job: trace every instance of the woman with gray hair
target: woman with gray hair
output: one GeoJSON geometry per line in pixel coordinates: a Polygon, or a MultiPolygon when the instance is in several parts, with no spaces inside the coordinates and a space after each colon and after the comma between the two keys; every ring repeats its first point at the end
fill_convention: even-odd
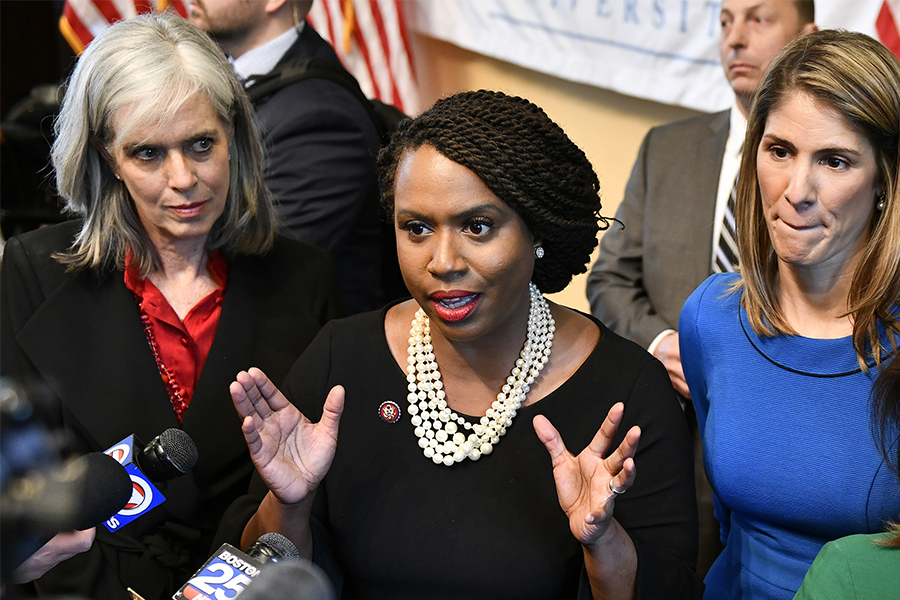
{"type": "Polygon", "coordinates": [[[332,265],[324,252],[277,235],[273,205],[263,183],[261,146],[249,103],[227,60],[207,35],[177,15],[156,15],[119,22],[97,38],[83,54],[69,82],[59,117],[52,157],[59,191],[75,219],[9,240],[2,270],[2,373],[34,394],[50,396],[46,417],[67,433],[73,454],[105,450],[132,433],[146,442],[168,428],[182,428],[195,441],[200,459],[189,473],[168,483],[163,504],[113,533],[103,529],[59,536],[17,571],[20,581],[35,579],[39,593],[75,593],[103,599],[128,598],[128,586],[148,600],[169,597],[204,562],[224,509],[247,488],[253,468],[226,390],[237,372],[249,364],[262,365],[279,380],[323,324],[341,311],[332,265]]]}

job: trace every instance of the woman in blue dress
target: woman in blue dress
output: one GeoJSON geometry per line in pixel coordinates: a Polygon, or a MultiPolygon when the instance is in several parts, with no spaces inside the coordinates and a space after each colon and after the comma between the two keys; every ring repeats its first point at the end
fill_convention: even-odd
{"type": "Polygon", "coordinates": [[[892,359],[900,332],[897,309],[900,292],[900,175],[900,66],[887,49],[866,35],[822,30],[791,43],[776,60],[757,96],[750,116],[740,172],[736,212],[741,272],[711,276],[688,300],[680,317],[681,353],[704,444],[705,459],[725,548],[706,577],[706,598],[791,599],[817,553],[826,542],[848,534],[877,532],[900,511],[896,476],[885,463],[872,434],[869,405],[873,380],[881,367],[892,359]]]}

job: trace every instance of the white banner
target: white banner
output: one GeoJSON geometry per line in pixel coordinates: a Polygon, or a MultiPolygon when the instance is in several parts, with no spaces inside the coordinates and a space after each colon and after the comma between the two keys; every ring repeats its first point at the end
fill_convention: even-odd
{"type": "MultiPolygon", "coordinates": [[[[723,75],[718,52],[720,2],[711,0],[419,0],[406,3],[409,26],[414,30],[476,52],[566,79],[616,91],[623,94],[704,111],[716,111],[732,106],[734,99],[723,75]]],[[[816,21],[822,29],[839,27],[875,35],[875,22],[884,0],[817,0],[816,21]]]]}

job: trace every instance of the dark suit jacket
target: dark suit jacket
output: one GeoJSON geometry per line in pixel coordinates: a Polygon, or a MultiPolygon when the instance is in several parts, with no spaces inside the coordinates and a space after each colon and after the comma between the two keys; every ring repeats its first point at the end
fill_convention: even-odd
{"type": "MultiPolygon", "coordinates": [[[[380,146],[380,139],[371,118],[359,100],[339,84],[321,78],[309,78],[286,86],[256,102],[255,107],[269,155],[266,165],[265,180],[273,194],[281,221],[292,236],[328,251],[334,259],[348,314],[379,308],[388,300],[382,279],[383,252],[396,252],[393,246],[387,248],[381,215],[375,163],[380,146]]],[[[318,57],[340,62],[331,47],[307,22],[296,42],[278,64],[283,64],[300,57],[318,57]]]]}
{"type": "MultiPolygon", "coordinates": [[[[241,421],[231,403],[228,387],[239,370],[258,365],[278,384],[323,324],[338,314],[340,303],[331,262],[324,252],[287,238],[279,238],[272,252],[262,257],[226,256],[230,269],[217,330],[182,426],[198,446],[199,459],[195,467],[162,490],[167,502],[112,535],[101,526],[91,551],[60,564],[39,581],[41,591],[69,592],[103,600],[126,599],[125,586],[131,586],[148,600],[170,598],[210,554],[212,536],[226,507],[246,490],[253,469],[240,428],[241,421]]],[[[133,294],[125,287],[122,271],[69,273],[49,256],[70,246],[80,222],[69,222],[25,234],[8,242],[0,275],[0,374],[28,385],[36,401],[47,395],[41,412],[69,435],[74,453],[102,451],[134,432],[145,443],[169,427],[179,427],[140,322],[133,294]]]]}
{"type": "Polygon", "coordinates": [[[625,197],[616,214],[625,227],[614,224],[602,237],[599,255],[588,277],[587,294],[593,314],[617,333],[647,348],[658,334],[667,329],[677,329],[681,308],[692,291],[711,274],[712,240],[717,189],[729,126],[729,111],[718,113],[699,116],[654,128],[645,137],[626,188],[625,197]]]}

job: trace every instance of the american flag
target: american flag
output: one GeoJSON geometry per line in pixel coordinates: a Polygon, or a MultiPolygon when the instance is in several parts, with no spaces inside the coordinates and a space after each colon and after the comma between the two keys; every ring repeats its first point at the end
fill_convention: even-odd
{"type": "Polygon", "coordinates": [[[59,29],[71,47],[80,54],[95,37],[111,24],[137,15],[156,11],[173,10],[183,17],[187,16],[187,0],[66,0],[59,23],[59,29]]]}
{"type": "Polygon", "coordinates": [[[307,19],[321,36],[331,43],[344,65],[356,78],[366,95],[396,106],[405,112],[412,113],[418,110],[418,97],[408,35],[403,12],[404,0],[316,0],[307,19]]]}
{"type": "MultiPolygon", "coordinates": [[[[403,13],[403,0],[315,0],[308,19],[320,34],[331,43],[347,69],[356,77],[367,96],[396,106],[405,112],[414,111],[419,107],[408,36],[403,13]]],[[[59,25],[60,31],[73,49],[79,53],[102,31],[112,23],[148,12],[172,10],[184,17],[188,15],[189,0],[66,0],[59,25]]]]}
{"type": "Polygon", "coordinates": [[[876,29],[880,41],[900,60],[900,28],[897,27],[900,22],[900,0],[885,0],[882,5],[876,21],[876,29]]]}

